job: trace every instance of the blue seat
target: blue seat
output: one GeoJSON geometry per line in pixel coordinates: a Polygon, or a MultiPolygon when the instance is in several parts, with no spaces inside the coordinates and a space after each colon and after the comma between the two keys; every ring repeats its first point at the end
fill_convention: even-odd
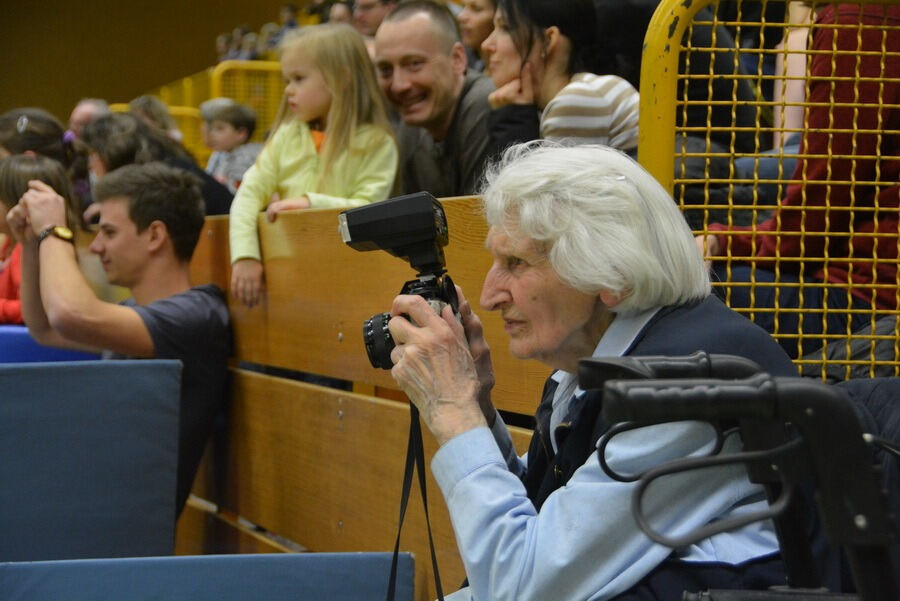
{"type": "Polygon", "coordinates": [[[28,333],[27,327],[19,325],[1,325],[0,330],[0,363],[15,363],[61,361],[73,361],[97,359],[99,355],[83,352],[49,347],[38,344],[28,333]]]}
{"type": "MultiPolygon", "coordinates": [[[[192,556],[12,563],[0,563],[0,596],[5,601],[55,601],[59,599],[70,601],[98,601],[127,599],[131,601],[247,601],[251,600],[340,601],[384,601],[391,559],[391,553],[322,553],[318,554],[276,554],[192,556]]],[[[398,565],[396,601],[412,601],[414,588],[413,560],[411,554],[401,554],[398,565]]]]}
{"type": "Polygon", "coordinates": [[[166,555],[172,552],[174,544],[175,503],[181,363],[173,360],[136,360],[42,363],[0,364],[0,561],[12,561],[166,555]]]}

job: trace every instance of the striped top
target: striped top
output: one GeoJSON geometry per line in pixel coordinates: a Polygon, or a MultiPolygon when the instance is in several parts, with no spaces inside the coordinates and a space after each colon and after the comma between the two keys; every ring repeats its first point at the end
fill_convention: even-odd
{"type": "Polygon", "coordinates": [[[584,72],[575,74],[570,81],[545,107],[540,119],[540,134],[542,138],[570,144],[600,144],[626,151],[636,148],[638,143],[638,123],[639,93],[629,82],[615,75],[598,75],[584,72]]]}

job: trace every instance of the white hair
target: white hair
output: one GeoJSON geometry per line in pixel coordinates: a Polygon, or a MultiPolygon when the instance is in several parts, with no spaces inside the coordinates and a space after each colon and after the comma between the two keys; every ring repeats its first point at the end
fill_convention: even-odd
{"type": "Polygon", "coordinates": [[[524,235],[539,243],[558,276],[571,287],[588,294],[610,291],[623,299],[613,310],[622,314],[632,314],[658,306],[682,304],[704,298],[710,293],[709,275],[691,232],[673,199],[649,173],[627,155],[608,147],[591,145],[565,147],[545,142],[535,142],[510,147],[498,163],[487,168],[482,194],[485,214],[488,224],[513,237],[524,235]]]}

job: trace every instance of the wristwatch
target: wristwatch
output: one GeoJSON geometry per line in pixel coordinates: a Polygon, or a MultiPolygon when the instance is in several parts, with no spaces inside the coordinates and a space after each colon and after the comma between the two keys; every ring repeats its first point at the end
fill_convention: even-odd
{"type": "Polygon", "coordinates": [[[38,245],[51,235],[63,240],[74,244],[74,233],[68,227],[55,225],[54,226],[50,226],[41,231],[37,239],[38,245]]]}

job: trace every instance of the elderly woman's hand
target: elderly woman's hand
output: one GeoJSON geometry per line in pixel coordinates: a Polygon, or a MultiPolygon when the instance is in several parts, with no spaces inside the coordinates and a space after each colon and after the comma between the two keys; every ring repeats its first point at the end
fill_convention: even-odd
{"type": "Polygon", "coordinates": [[[481,385],[474,361],[467,344],[463,328],[447,305],[439,317],[422,297],[413,295],[400,295],[394,299],[389,328],[396,345],[391,354],[393,363],[392,376],[419,410],[426,424],[440,445],[465,431],[487,424],[478,402],[481,385]],[[400,315],[408,315],[411,321],[400,315]]]}
{"type": "Polygon", "coordinates": [[[489,347],[484,337],[482,324],[478,316],[472,311],[470,303],[466,300],[461,288],[456,285],[456,290],[459,301],[459,312],[471,356],[472,356],[478,377],[479,383],[478,402],[489,427],[492,427],[496,417],[496,411],[491,400],[491,391],[495,382],[489,347]]]}

